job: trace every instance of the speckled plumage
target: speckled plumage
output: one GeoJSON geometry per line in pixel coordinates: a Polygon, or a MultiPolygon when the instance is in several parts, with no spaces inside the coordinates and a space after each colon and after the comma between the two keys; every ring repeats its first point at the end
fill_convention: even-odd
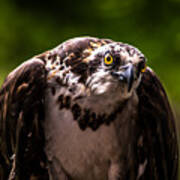
{"type": "Polygon", "coordinates": [[[130,45],[106,39],[102,39],[87,37],[82,38],[76,38],[66,41],[55,48],[32,58],[24,63],[8,75],[0,91],[0,179],[4,180],[9,177],[10,180],[15,179],[50,179],[54,180],[58,179],[87,180],[124,180],[128,179],[135,180],[162,179],[175,180],[177,177],[177,169],[178,155],[176,134],[173,114],[169,105],[166,94],[161,84],[153,71],[149,68],[145,69],[146,58],[139,50],[130,45]],[[105,64],[105,58],[108,53],[113,59],[113,63],[109,65],[105,64]]]}

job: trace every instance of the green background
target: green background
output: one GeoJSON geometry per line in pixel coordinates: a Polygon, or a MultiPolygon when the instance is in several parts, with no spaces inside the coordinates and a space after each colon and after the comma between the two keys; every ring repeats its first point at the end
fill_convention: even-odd
{"type": "Polygon", "coordinates": [[[78,36],[93,36],[103,38],[110,38],[114,40],[129,43],[137,47],[144,53],[148,60],[148,65],[158,74],[166,89],[171,103],[176,113],[178,126],[180,126],[180,38],[180,0],[87,0],[59,0],[45,1],[41,0],[37,1],[19,0],[0,0],[0,85],[8,73],[22,62],[33,56],[56,46],[67,39],[78,36]]]}

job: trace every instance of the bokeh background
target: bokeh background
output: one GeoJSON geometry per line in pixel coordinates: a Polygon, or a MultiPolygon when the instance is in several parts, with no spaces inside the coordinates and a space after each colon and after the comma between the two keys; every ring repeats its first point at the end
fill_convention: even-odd
{"type": "Polygon", "coordinates": [[[177,118],[177,126],[180,126],[180,0],[93,0],[50,0],[52,1],[39,0],[35,1],[31,0],[0,0],[0,84],[2,83],[6,75],[13,69],[22,62],[33,56],[53,47],[70,38],[78,36],[93,36],[103,38],[110,38],[114,40],[129,43],[139,48],[146,56],[148,60],[148,65],[152,67],[159,76],[167,91],[171,103],[175,111],[177,118]]]}

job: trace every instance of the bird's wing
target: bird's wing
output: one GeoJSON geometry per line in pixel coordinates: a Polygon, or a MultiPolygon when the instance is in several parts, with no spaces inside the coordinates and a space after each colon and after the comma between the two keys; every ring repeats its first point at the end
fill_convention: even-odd
{"type": "Polygon", "coordinates": [[[43,159],[44,159],[43,147],[44,137],[41,126],[41,122],[43,121],[44,117],[43,109],[44,97],[45,81],[46,73],[44,63],[40,59],[34,58],[27,61],[21,65],[11,73],[8,76],[5,81],[0,90],[0,179],[4,180],[8,179],[14,179],[15,175],[19,179],[29,179],[29,176],[33,173],[35,177],[37,171],[43,173],[45,172],[43,159]]]}
{"type": "Polygon", "coordinates": [[[147,68],[146,72],[143,74],[142,79],[137,91],[139,99],[139,118],[138,122],[139,130],[139,137],[137,143],[137,152],[139,168],[138,171],[139,175],[139,179],[152,179],[157,180],[161,179],[166,180],[177,180],[178,155],[178,149],[176,132],[175,125],[175,120],[170,106],[168,100],[167,96],[163,87],[159,80],[153,71],[149,68],[147,68]]]}

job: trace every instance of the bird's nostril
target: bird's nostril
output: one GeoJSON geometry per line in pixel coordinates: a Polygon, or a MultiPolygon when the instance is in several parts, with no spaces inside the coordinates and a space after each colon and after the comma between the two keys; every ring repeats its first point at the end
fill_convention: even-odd
{"type": "Polygon", "coordinates": [[[111,72],[111,75],[121,81],[125,81],[123,82],[127,81],[127,79],[123,73],[115,72],[111,72]]]}
{"type": "Polygon", "coordinates": [[[122,82],[124,80],[124,76],[120,75],[119,78],[122,82]]]}
{"type": "Polygon", "coordinates": [[[114,77],[118,78],[119,77],[119,73],[115,72],[111,72],[111,75],[114,77]]]}
{"type": "Polygon", "coordinates": [[[127,64],[129,65],[124,66],[122,70],[121,68],[121,72],[111,72],[111,75],[119,80],[119,81],[127,83],[128,91],[129,93],[131,89],[133,84],[134,78],[134,74],[133,65],[131,64],[127,64]]]}
{"type": "Polygon", "coordinates": [[[119,80],[125,82],[127,81],[127,78],[122,74],[119,75],[119,80]]]}

